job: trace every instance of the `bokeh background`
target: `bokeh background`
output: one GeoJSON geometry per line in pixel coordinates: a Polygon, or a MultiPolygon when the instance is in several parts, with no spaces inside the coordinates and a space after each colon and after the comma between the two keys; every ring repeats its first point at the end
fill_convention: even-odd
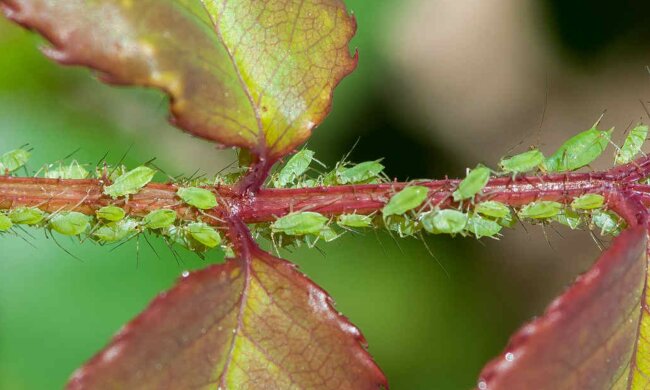
{"type": "MultiPolygon", "coordinates": [[[[463,175],[464,168],[480,162],[493,166],[502,155],[538,145],[548,152],[574,133],[586,129],[607,109],[603,125],[619,128],[615,140],[621,140],[625,127],[645,115],[639,100],[650,100],[650,3],[638,1],[486,0],[346,0],[359,21],[359,32],[353,43],[360,50],[360,68],[337,89],[333,112],[308,143],[320,160],[332,165],[359,140],[351,156],[356,162],[383,157],[389,174],[400,179],[463,175]]],[[[338,308],[363,330],[371,351],[388,376],[393,389],[464,389],[472,387],[483,364],[502,350],[510,334],[528,319],[543,312],[544,307],[595,260],[599,251],[587,232],[570,232],[553,227],[527,226],[507,233],[501,241],[427,237],[436,258],[431,257],[419,240],[394,240],[383,233],[344,237],[332,245],[321,245],[322,252],[301,249],[285,255],[334,296],[338,308]]],[[[38,231],[28,231],[21,238],[0,236],[0,389],[60,389],[72,371],[99,350],[120,327],[139,312],[183,272],[223,260],[216,252],[204,260],[184,251],[179,263],[160,241],[151,242],[158,256],[142,240],[113,249],[61,238],[58,243],[84,261],[78,261],[38,231]]],[[[60,67],[43,58],[36,48],[44,43],[36,36],[0,19],[0,152],[28,143],[35,149],[30,170],[60,159],[77,150],[74,158],[92,164],[108,153],[108,160],[116,161],[130,148],[126,162],[132,166],[156,157],[158,165],[170,174],[215,173],[232,161],[234,154],[182,133],[166,124],[166,100],[160,93],[141,89],[108,87],[95,80],[87,70],[60,67]]],[[[613,158],[610,152],[597,167],[611,166],[613,158]]]]}

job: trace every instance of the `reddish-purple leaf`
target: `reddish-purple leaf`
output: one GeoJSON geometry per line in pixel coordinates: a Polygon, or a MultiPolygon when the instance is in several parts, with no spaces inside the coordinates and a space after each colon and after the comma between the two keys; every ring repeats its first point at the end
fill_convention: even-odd
{"type": "Polygon", "coordinates": [[[227,145],[249,148],[257,155],[271,161],[287,153],[309,137],[312,129],[322,121],[330,109],[332,92],[337,83],[356,67],[356,56],[350,56],[348,44],[357,26],[340,0],[122,0],[0,0],[0,5],[9,18],[44,35],[54,45],[44,53],[61,63],[87,66],[100,71],[102,79],[112,83],[150,86],[165,90],[172,98],[171,110],[176,125],[194,134],[227,145]]]}
{"type": "Polygon", "coordinates": [[[490,362],[480,375],[479,389],[627,389],[647,388],[650,356],[648,352],[648,332],[650,325],[647,309],[647,297],[645,292],[647,264],[646,258],[647,232],[642,228],[632,228],[620,234],[589,272],[581,276],[573,286],[551,304],[544,315],[523,327],[511,339],[503,355],[490,362]]]}
{"type": "Polygon", "coordinates": [[[144,312],[125,327],[102,352],[75,373],[68,385],[68,389],[105,388],[138,389],[193,389],[198,388],[249,389],[378,389],[387,386],[385,377],[364,348],[365,340],[356,327],[334,310],[329,296],[287,262],[251,246],[242,260],[234,259],[195,273],[181,280],[176,287],[158,297],[144,312]]]}

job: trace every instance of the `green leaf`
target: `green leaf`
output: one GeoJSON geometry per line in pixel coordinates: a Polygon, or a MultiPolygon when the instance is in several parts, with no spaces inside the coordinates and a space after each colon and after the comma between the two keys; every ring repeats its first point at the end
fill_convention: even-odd
{"type": "Polygon", "coordinates": [[[294,265],[265,253],[249,241],[245,258],[233,259],[221,265],[215,265],[185,277],[170,291],[159,296],[141,315],[125,326],[107,347],[73,375],[67,389],[112,388],[130,389],[157,388],[184,389],[202,388],[241,389],[377,389],[387,386],[385,377],[364,349],[365,341],[359,330],[333,308],[330,296],[297,271],[294,265]]]}
{"type": "Polygon", "coordinates": [[[544,315],[521,328],[511,339],[503,354],[488,364],[481,374],[478,388],[491,390],[508,389],[641,389],[650,387],[650,320],[648,308],[650,294],[647,290],[647,231],[642,228],[632,228],[622,233],[603,254],[591,270],[579,278],[573,286],[551,304],[544,315]]]}
{"type": "Polygon", "coordinates": [[[333,90],[340,80],[355,68],[358,57],[350,55],[348,44],[356,29],[356,24],[340,0],[312,0],[297,2],[286,0],[94,0],[0,0],[3,11],[11,19],[44,35],[54,45],[44,50],[48,56],[64,64],[88,66],[99,71],[102,79],[110,83],[148,86],[162,89],[170,95],[173,121],[177,126],[198,136],[227,145],[249,148],[254,154],[273,160],[289,152],[305,140],[329,112],[333,90]]]}

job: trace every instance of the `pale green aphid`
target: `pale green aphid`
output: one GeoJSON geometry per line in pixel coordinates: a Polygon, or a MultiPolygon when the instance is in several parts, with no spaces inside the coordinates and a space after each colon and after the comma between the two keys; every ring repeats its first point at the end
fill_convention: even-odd
{"type": "Polygon", "coordinates": [[[378,177],[384,169],[384,166],[380,163],[380,159],[375,161],[370,161],[364,162],[345,168],[340,168],[336,169],[336,179],[339,184],[355,184],[366,183],[378,178],[378,177]]]}
{"type": "Polygon", "coordinates": [[[472,198],[480,192],[487,184],[489,180],[491,171],[489,168],[479,164],[476,168],[468,171],[466,178],[461,181],[456,190],[452,193],[454,201],[459,201],[472,198]]]}
{"type": "Polygon", "coordinates": [[[361,228],[370,227],[372,224],[372,217],[367,215],[351,214],[342,214],[337,219],[337,223],[339,226],[353,228],[361,228]]]}
{"type": "Polygon", "coordinates": [[[577,212],[573,210],[565,208],[562,212],[552,218],[553,220],[574,230],[578,228],[582,223],[582,216],[577,212]]]}
{"type": "Polygon", "coordinates": [[[502,171],[506,173],[511,173],[515,174],[528,172],[540,166],[544,162],[545,158],[541,151],[537,149],[533,149],[526,152],[507,158],[502,159],[499,164],[502,171]]]}
{"type": "Polygon", "coordinates": [[[0,175],[4,175],[7,171],[12,172],[18,169],[26,164],[31,156],[30,151],[20,148],[5,153],[0,156],[0,175]]]}
{"type": "Polygon", "coordinates": [[[33,225],[38,224],[43,221],[45,217],[45,213],[39,209],[35,208],[20,207],[10,211],[8,216],[14,224],[33,225]]]}
{"type": "Polygon", "coordinates": [[[147,228],[152,229],[158,229],[165,228],[171,226],[175,222],[177,218],[177,214],[174,210],[166,209],[159,209],[151,212],[144,217],[142,221],[142,225],[147,228]]]}
{"type": "Polygon", "coordinates": [[[66,166],[59,164],[58,168],[47,167],[45,172],[44,177],[54,179],[86,179],[91,174],[75,160],[70,163],[70,165],[66,166]]]}
{"type": "Polygon", "coordinates": [[[389,230],[397,232],[399,236],[403,238],[415,235],[417,233],[421,230],[422,226],[418,223],[412,219],[404,216],[393,216],[386,221],[385,222],[386,226],[389,230]]]}
{"type": "Polygon", "coordinates": [[[632,162],[636,156],[640,153],[643,145],[647,138],[649,129],[648,125],[639,124],[634,128],[633,128],[627,136],[622,147],[617,151],[615,159],[615,164],[626,164],[632,162]]]}
{"type": "Polygon", "coordinates": [[[340,235],[336,233],[333,229],[328,226],[325,226],[320,232],[318,236],[318,238],[324,240],[325,242],[329,242],[333,241],[339,237],[340,235]]]}
{"type": "Polygon", "coordinates": [[[12,228],[13,224],[13,223],[10,218],[6,215],[2,213],[0,213],[0,232],[4,232],[8,231],[12,228]]]}
{"type": "Polygon", "coordinates": [[[409,186],[392,196],[388,203],[383,207],[382,212],[384,218],[393,215],[401,215],[420,206],[426,200],[429,190],[427,187],[421,186],[409,186]]]}
{"type": "Polygon", "coordinates": [[[497,201],[487,201],[476,204],[474,211],[485,216],[496,218],[505,218],[510,216],[511,212],[509,207],[502,203],[497,201]]]}
{"type": "Polygon", "coordinates": [[[501,230],[503,226],[497,222],[490,219],[483,218],[478,214],[473,214],[468,218],[466,230],[476,236],[476,238],[489,237],[493,238],[497,236],[501,230]]]}
{"type": "Polygon", "coordinates": [[[611,212],[607,211],[596,210],[592,215],[592,223],[596,226],[601,229],[600,235],[604,235],[607,234],[615,236],[621,233],[622,227],[622,223],[617,215],[611,212]]]}
{"type": "Polygon", "coordinates": [[[291,157],[286,164],[278,173],[273,182],[275,188],[282,188],[294,183],[300,177],[305,174],[314,157],[314,152],[310,150],[304,149],[298,152],[291,157]]]}
{"type": "Polygon", "coordinates": [[[571,208],[574,210],[591,210],[600,208],[604,205],[605,199],[603,195],[597,194],[586,194],[581,196],[574,199],[571,204],[571,208]]]}
{"type": "Polygon", "coordinates": [[[126,215],[125,211],[121,208],[113,205],[108,205],[110,206],[105,206],[97,210],[96,213],[97,218],[108,221],[113,222],[121,221],[126,215]]]}
{"type": "Polygon", "coordinates": [[[146,166],[140,166],[117,177],[112,185],[106,186],[103,193],[114,198],[133,194],[136,194],[153,179],[156,171],[146,166]]]}
{"type": "Polygon", "coordinates": [[[542,169],[548,172],[561,172],[577,170],[591,163],[603,153],[610,141],[613,129],[606,131],[601,131],[596,128],[597,124],[590,129],[576,135],[567,141],[552,155],[545,160],[542,169]]]}
{"type": "Polygon", "coordinates": [[[75,236],[84,233],[89,227],[91,218],[84,214],[72,211],[73,212],[61,212],[54,215],[49,219],[48,226],[53,230],[63,235],[70,236],[75,236]]]}
{"type": "Polygon", "coordinates": [[[557,216],[561,212],[563,208],[563,204],[553,201],[537,201],[526,205],[518,212],[519,218],[542,219],[551,218],[557,216]]]}
{"type": "Polygon", "coordinates": [[[133,234],[137,233],[139,225],[137,221],[130,219],[124,219],[117,222],[112,222],[105,225],[101,226],[92,232],[92,236],[100,242],[103,243],[114,243],[122,240],[133,234]]]}
{"type": "Polygon", "coordinates": [[[425,213],[419,218],[422,225],[427,232],[434,234],[455,234],[460,233],[466,228],[468,221],[468,215],[456,210],[446,209],[444,210],[436,210],[425,213]]]}
{"type": "Polygon", "coordinates": [[[192,238],[197,241],[201,244],[209,248],[213,248],[217,246],[221,243],[221,237],[215,229],[204,223],[199,222],[195,222],[187,225],[187,230],[192,238]]]}
{"type": "Polygon", "coordinates": [[[293,236],[297,236],[310,234],[317,235],[324,229],[328,221],[328,218],[319,213],[306,211],[307,212],[296,212],[288,214],[278,219],[270,225],[273,232],[278,232],[293,236]]]}
{"type": "Polygon", "coordinates": [[[184,187],[178,189],[177,194],[184,202],[199,209],[205,210],[214,208],[217,204],[217,200],[215,194],[209,190],[197,187],[184,187]]]}

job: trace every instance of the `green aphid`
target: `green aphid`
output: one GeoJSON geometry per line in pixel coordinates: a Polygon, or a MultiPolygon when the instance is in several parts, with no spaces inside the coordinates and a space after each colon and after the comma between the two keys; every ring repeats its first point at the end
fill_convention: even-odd
{"type": "Polygon", "coordinates": [[[318,239],[322,240],[326,242],[331,242],[335,240],[340,237],[340,234],[337,234],[331,227],[327,226],[322,229],[318,235],[318,239]]]}
{"type": "Polygon", "coordinates": [[[571,208],[574,210],[590,210],[597,209],[601,208],[604,204],[605,200],[604,196],[597,194],[586,194],[581,196],[574,199],[571,204],[571,208]]]}
{"type": "Polygon", "coordinates": [[[64,166],[60,164],[58,168],[48,167],[44,175],[46,178],[55,179],[85,179],[89,177],[90,173],[82,166],[75,160],[70,163],[70,165],[64,166]]]}
{"type": "Polygon", "coordinates": [[[121,221],[126,215],[125,211],[122,208],[112,205],[102,207],[96,211],[96,215],[98,219],[101,219],[107,221],[114,222],[121,221]]]}
{"type": "Polygon", "coordinates": [[[159,209],[151,212],[144,217],[142,221],[142,225],[147,228],[152,229],[157,229],[166,228],[172,225],[176,221],[177,217],[176,211],[168,209],[159,209]]]}
{"type": "Polygon", "coordinates": [[[204,223],[198,222],[194,222],[187,225],[187,230],[191,237],[198,242],[208,248],[213,248],[217,246],[221,243],[221,236],[215,229],[204,223]]]}
{"type": "Polygon", "coordinates": [[[298,236],[311,234],[316,235],[320,234],[321,230],[324,229],[328,222],[328,218],[319,213],[306,211],[308,212],[296,212],[288,214],[278,219],[270,225],[272,231],[286,234],[292,236],[298,236]]]}
{"type": "Polygon", "coordinates": [[[546,159],[542,167],[543,170],[549,172],[563,172],[577,170],[589,164],[595,160],[603,153],[610,141],[613,128],[607,131],[601,131],[596,128],[597,124],[590,129],[576,135],[567,141],[552,155],[546,159]]]}
{"type": "Polygon", "coordinates": [[[555,217],[561,212],[563,208],[563,204],[553,201],[537,201],[528,204],[519,210],[518,214],[520,218],[538,219],[543,219],[555,217]]]}
{"type": "Polygon", "coordinates": [[[474,211],[482,215],[494,218],[504,218],[509,217],[511,213],[510,208],[506,205],[500,202],[496,201],[487,201],[476,204],[474,211]]]}
{"type": "Polygon", "coordinates": [[[397,232],[400,237],[403,238],[413,236],[422,230],[422,226],[412,219],[404,216],[393,216],[384,221],[387,228],[392,231],[397,232]]]}
{"type": "Polygon", "coordinates": [[[173,244],[177,244],[188,249],[192,250],[197,249],[200,251],[206,250],[203,245],[199,245],[199,247],[195,248],[192,246],[193,240],[188,240],[188,233],[186,228],[179,227],[174,225],[172,225],[162,231],[162,234],[167,238],[169,243],[173,244]]]}
{"type": "Polygon", "coordinates": [[[544,163],[545,158],[541,151],[537,149],[533,149],[526,152],[507,158],[502,159],[499,164],[500,167],[503,172],[516,174],[530,172],[544,163]]]}
{"type": "Polygon", "coordinates": [[[562,212],[551,218],[553,220],[574,230],[580,227],[582,223],[582,216],[577,212],[573,210],[564,208],[562,212]]]}
{"type": "Polygon", "coordinates": [[[120,165],[116,167],[112,167],[105,163],[101,166],[97,166],[95,169],[95,176],[98,178],[106,178],[112,181],[114,181],[119,177],[127,173],[127,169],[124,165],[120,165]]]}
{"type": "Polygon", "coordinates": [[[466,178],[461,181],[456,190],[452,193],[454,201],[459,201],[472,198],[478,194],[487,184],[489,180],[491,171],[489,168],[479,164],[476,168],[468,171],[466,178]]]}
{"type": "Polygon", "coordinates": [[[117,177],[112,185],[106,186],[103,193],[114,198],[135,194],[136,194],[153,179],[156,171],[146,166],[140,166],[117,177]]]}
{"type": "Polygon", "coordinates": [[[117,222],[111,222],[101,226],[92,232],[92,236],[101,243],[105,244],[118,242],[126,238],[139,232],[139,224],[137,221],[130,219],[124,219],[117,222]]]}
{"type": "Polygon", "coordinates": [[[217,200],[215,195],[212,191],[205,189],[197,187],[184,187],[178,189],[177,194],[184,202],[199,209],[204,210],[211,209],[217,206],[217,200]]]}
{"type": "Polygon", "coordinates": [[[420,222],[426,231],[433,234],[456,234],[464,231],[468,222],[468,215],[456,210],[447,209],[443,210],[436,210],[425,213],[420,218],[420,222]]]}
{"type": "Polygon", "coordinates": [[[336,180],[339,184],[356,184],[369,183],[378,179],[379,176],[384,169],[384,166],[380,163],[380,159],[375,161],[370,161],[364,162],[345,168],[339,168],[335,170],[336,180]]]}
{"type": "Polygon", "coordinates": [[[20,148],[5,153],[0,156],[0,175],[4,175],[7,171],[12,172],[18,169],[26,164],[31,156],[30,151],[20,148]]]}
{"type": "Polygon", "coordinates": [[[12,227],[13,223],[9,217],[3,213],[0,213],[0,232],[5,232],[9,231],[12,227]]]}
{"type": "Polygon", "coordinates": [[[79,235],[87,231],[90,226],[91,217],[81,213],[72,211],[73,212],[61,212],[54,215],[49,219],[48,224],[49,228],[63,235],[70,236],[74,236],[79,235]]]}
{"type": "Polygon", "coordinates": [[[601,230],[600,233],[602,235],[609,235],[616,236],[621,233],[624,224],[617,215],[609,211],[596,210],[592,214],[592,224],[596,226],[601,230]]]}
{"type": "Polygon", "coordinates": [[[392,196],[388,203],[384,207],[382,210],[383,217],[385,218],[392,215],[401,215],[422,205],[427,198],[429,190],[427,187],[421,186],[409,186],[392,196]]]}
{"type": "Polygon", "coordinates": [[[512,228],[516,225],[517,221],[517,220],[511,213],[506,216],[498,219],[497,218],[497,222],[502,226],[508,228],[512,228]]]}
{"type": "Polygon", "coordinates": [[[273,182],[274,187],[281,188],[294,184],[298,178],[305,174],[309,167],[314,157],[314,152],[310,150],[304,149],[298,152],[291,157],[286,164],[277,174],[273,182]]]}
{"type": "Polygon", "coordinates": [[[470,233],[475,235],[475,237],[479,239],[483,237],[497,238],[503,226],[496,221],[489,219],[484,218],[477,214],[473,214],[468,218],[467,224],[466,231],[470,233]]]}
{"type": "Polygon", "coordinates": [[[634,128],[633,128],[627,136],[622,147],[617,151],[615,159],[615,164],[626,164],[632,162],[636,156],[640,153],[643,145],[647,139],[649,128],[647,125],[639,124],[634,128]]]}
{"type": "Polygon", "coordinates": [[[353,214],[341,214],[337,219],[337,224],[342,227],[355,228],[364,228],[372,226],[373,217],[367,215],[353,214]]]}
{"type": "Polygon", "coordinates": [[[11,210],[8,215],[11,220],[13,224],[31,225],[35,225],[41,223],[45,217],[45,213],[39,209],[35,208],[22,207],[11,210]]]}

